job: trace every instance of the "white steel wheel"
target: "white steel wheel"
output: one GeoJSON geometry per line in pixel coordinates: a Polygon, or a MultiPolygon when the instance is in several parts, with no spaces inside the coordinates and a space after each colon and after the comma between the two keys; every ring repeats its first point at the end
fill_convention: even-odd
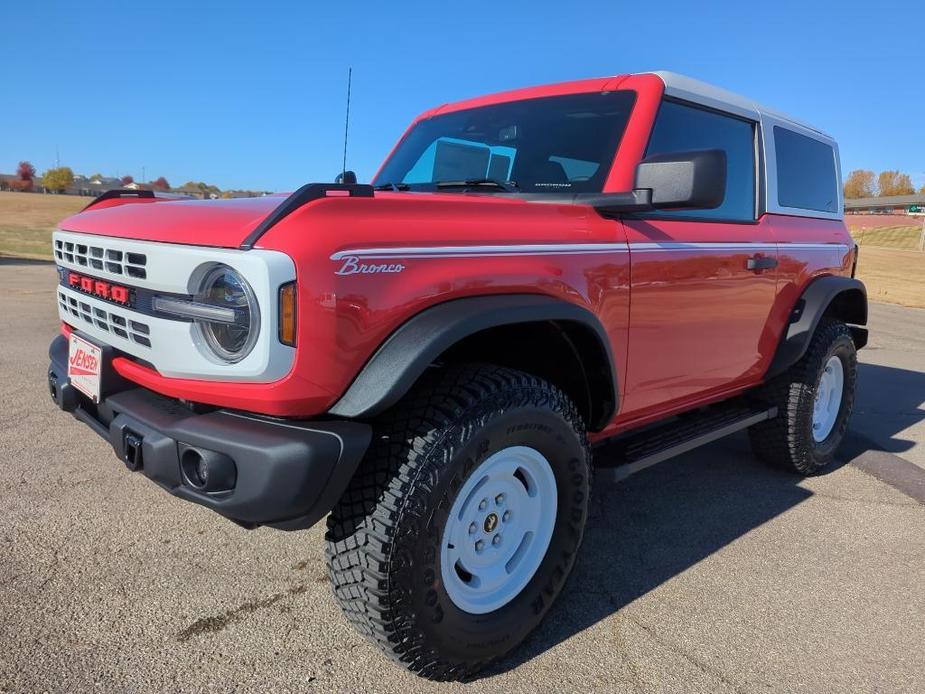
{"type": "Polygon", "coordinates": [[[472,614],[485,614],[501,608],[515,598],[531,580],[545,557],[555,527],[557,506],[557,489],[555,476],[547,459],[535,449],[524,446],[511,446],[494,453],[473,471],[457,495],[444,528],[441,549],[441,574],[446,593],[459,609],[472,614]]]}
{"type": "Polygon", "coordinates": [[[824,441],[830,434],[838,417],[841,406],[844,387],[844,370],[841,359],[837,355],[833,355],[827,360],[818,384],[814,401],[813,412],[812,431],[814,440],[818,443],[824,441]]]}

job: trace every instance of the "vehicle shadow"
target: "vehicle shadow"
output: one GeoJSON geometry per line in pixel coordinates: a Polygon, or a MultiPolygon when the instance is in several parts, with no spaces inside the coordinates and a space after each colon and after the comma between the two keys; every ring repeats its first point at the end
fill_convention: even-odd
{"type": "MultiPolygon", "coordinates": [[[[798,486],[799,476],[767,467],[753,457],[743,433],[644,470],[619,483],[610,485],[597,478],[593,491],[591,514],[577,565],[569,582],[542,624],[524,644],[484,675],[489,676],[512,669],[601,621],[737,539],[809,498],[813,493],[798,486]]],[[[597,455],[606,456],[605,447],[597,455]]]]}
{"type": "Polygon", "coordinates": [[[35,265],[50,265],[54,262],[50,260],[24,258],[0,255],[0,266],[9,266],[24,265],[28,266],[35,265]]]}
{"type": "MultiPolygon", "coordinates": [[[[526,642],[482,676],[491,676],[514,668],[601,621],[756,528],[807,500],[813,493],[799,485],[802,477],[761,464],[752,454],[744,432],[646,469],[613,486],[599,478],[593,488],[592,507],[584,541],[573,575],[547,617],[526,642]]],[[[868,451],[903,452],[914,446],[916,442],[895,438],[896,433],[925,418],[925,373],[862,363],[855,412],[839,462],[822,473],[828,474],[868,451]]],[[[606,459],[607,448],[597,451],[597,460],[606,459]]],[[[925,476],[925,472],[909,464],[916,475],[925,476]]]]}
{"type": "MultiPolygon", "coordinates": [[[[596,480],[590,518],[578,563],[568,584],[540,627],[510,656],[483,674],[489,676],[512,669],[599,622],[754,529],[806,500],[813,493],[797,485],[801,477],[763,465],[752,456],[745,434],[737,435],[652,467],[612,486],[596,480]]],[[[897,433],[925,418],[925,373],[869,364],[860,364],[857,398],[849,435],[840,457],[842,462],[826,470],[827,474],[871,449],[897,453],[909,450],[916,442],[896,437],[897,433]]],[[[606,446],[596,453],[599,460],[607,456],[606,446]]]]}
{"type": "Polygon", "coordinates": [[[905,438],[897,438],[898,433],[925,420],[925,371],[914,371],[872,364],[859,363],[857,393],[848,439],[842,450],[842,457],[850,460],[868,450],[880,450],[899,455],[922,443],[905,438]]]}

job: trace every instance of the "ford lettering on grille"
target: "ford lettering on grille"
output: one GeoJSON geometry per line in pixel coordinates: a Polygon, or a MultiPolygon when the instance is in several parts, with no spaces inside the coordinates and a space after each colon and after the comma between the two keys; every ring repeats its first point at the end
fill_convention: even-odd
{"type": "Polygon", "coordinates": [[[133,303],[132,291],[127,287],[90,277],[69,270],[66,275],[66,283],[68,287],[89,295],[125,306],[131,307],[133,303]]]}

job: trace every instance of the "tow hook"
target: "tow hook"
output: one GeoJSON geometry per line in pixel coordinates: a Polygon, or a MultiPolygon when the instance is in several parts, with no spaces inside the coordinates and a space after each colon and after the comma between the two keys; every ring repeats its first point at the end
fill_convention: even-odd
{"type": "Polygon", "coordinates": [[[137,471],[141,469],[143,464],[142,449],[142,444],[143,440],[141,436],[129,430],[125,430],[123,437],[123,452],[122,459],[127,468],[131,471],[137,471]]]}

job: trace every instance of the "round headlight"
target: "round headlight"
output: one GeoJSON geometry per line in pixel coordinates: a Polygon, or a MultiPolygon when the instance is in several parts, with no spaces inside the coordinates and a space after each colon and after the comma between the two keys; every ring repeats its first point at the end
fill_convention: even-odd
{"type": "Polygon", "coordinates": [[[259,333],[260,318],[258,305],[253,290],[243,277],[229,266],[218,265],[205,275],[196,301],[222,309],[227,309],[220,318],[215,320],[201,319],[197,323],[205,342],[215,355],[227,362],[237,362],[246,357],[254,347],[259,333]]]}

